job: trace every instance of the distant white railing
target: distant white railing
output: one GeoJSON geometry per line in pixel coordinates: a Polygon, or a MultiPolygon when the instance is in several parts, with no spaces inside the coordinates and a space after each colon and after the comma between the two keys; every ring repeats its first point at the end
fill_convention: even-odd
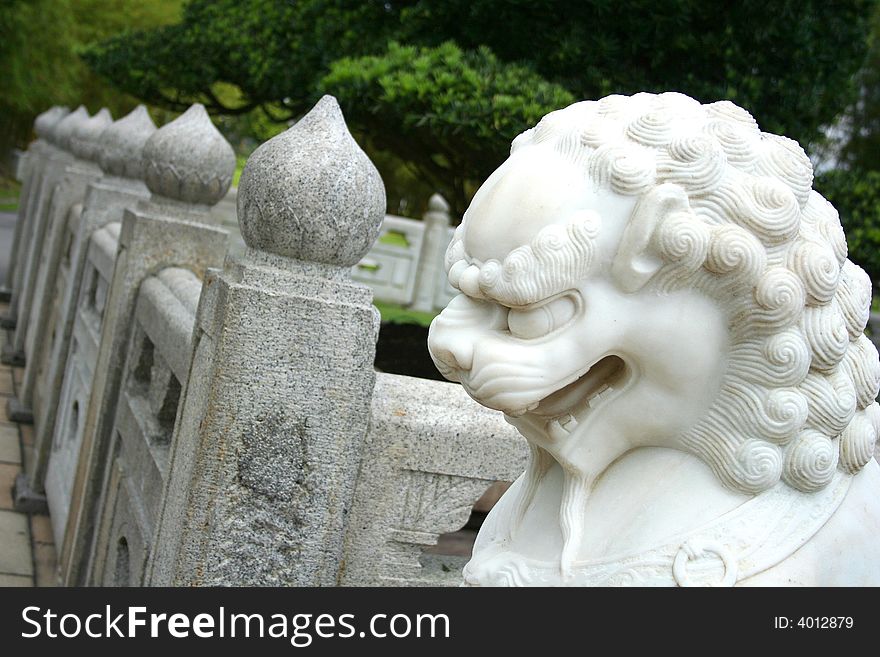
{"type": "MultiPolygon", "coordinates": [[[[435,312],[445,307],[458,292],[449,285],[443,265],[446,247],[451,241],[454,230],[448,204],[438,193],[430,198],[427,211],[421,221],[386,213],[380,229],[379,237],[370,250],[352,270],[352,279],[371,287],[375,300],[399,305],[423,312],[435,312]]],[[[230,254],[240,257],[246,249],[238,227],[236,211],[237,188],[231,188],[227,194],[212,210],[222,227],[230,232],[230,254]]]]}

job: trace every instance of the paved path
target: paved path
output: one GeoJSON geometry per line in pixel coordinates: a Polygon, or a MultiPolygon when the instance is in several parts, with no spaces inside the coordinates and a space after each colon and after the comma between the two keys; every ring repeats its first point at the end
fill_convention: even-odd
{"type": "MultiPolygon", "coordinates": [[[[13,508],[12,490],[16,476],[27,462],[33,448],[33,432],[31,426],[12,423],[7,420],[5,410],[7,400],[13,396],[22,379],[23,369],[0,365],[0,586],[55,586],[56,554],[49,517],[44,515],[17,513],[13,508]]],[[[0,248],[8,255],[8,245],[0,239],[0,248]]],[[[0,314],[5,313],[7,304],[0,304],[0,314]]],[[[11,338],[0,331],[0,341],[11,338]]],[[[2,272],[6,270],[4,262],[2,272]]]]}

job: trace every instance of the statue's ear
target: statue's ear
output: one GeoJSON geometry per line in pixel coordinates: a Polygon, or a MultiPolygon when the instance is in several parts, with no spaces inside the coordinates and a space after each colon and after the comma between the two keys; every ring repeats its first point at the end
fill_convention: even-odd
{"type": "Polygon", "coordinates": [[[673,213],[689,210],[688,197],[682,188],[675,184],[665,183],[654,188],[639,200],[625,228],[612,265],[611,273],[616,283],[626,292],[630,293],[641,289],[659,270],[664,265],[659,256],[651,251],[649,245],[653,234],[666,217],[673,213]]]}

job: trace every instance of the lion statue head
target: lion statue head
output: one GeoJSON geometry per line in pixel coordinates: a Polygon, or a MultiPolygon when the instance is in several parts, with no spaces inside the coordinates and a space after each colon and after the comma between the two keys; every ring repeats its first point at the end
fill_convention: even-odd
{"type": "Polygon", "coordinates": [[[569,575],[580,559],[584,506],[600,476],[623,455],[644,447],[672,448],[699,458],[729,490],[751,497],[781,486],[806,494],[823,490],[838,476],[855,475],[871,460],[880,423],[878,351],[865,335],[873,289],[867,273],[850,261],[837,211],[812,188],[812,164],[796,141],[761,131],[750,113],[728,101],[704,104],[679,93],[638,94],[577,103],[548,115],[513,141],[510,157],[479,189],[447,250],[446,266],[450,283],[461,292],[433,322],[428,347],[439,370],[484,405],[504,412],[531,444],[532,457],[507,520],[510,539],[545,485],[557,487],[561,574],[569,575]]]}

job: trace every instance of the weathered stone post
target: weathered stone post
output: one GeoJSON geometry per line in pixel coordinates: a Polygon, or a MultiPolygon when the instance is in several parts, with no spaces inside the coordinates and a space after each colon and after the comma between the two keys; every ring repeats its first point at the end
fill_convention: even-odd
{"type": "Polygon", "coordinates": [[[70,148],[76,159],[67,167],[63,179],[53,195],[36,270],[35,281],[28,299],[23,299],[22,312],[29,310],[27,323],[21,326],[27,331],[16,331],[16,339],[23,332],[26,371],[16,397],[9,400],[6,413],[10,418],[20,422],[33,422],[33,394],[37,375],[44,370],[43,343],[51,333],[51,315],[56,305],[54,294],[59,267],[64,256],[63,250],[68,232],[68,223],[75,220],[82,211],[82,202],[89,184],[103,176],[98,163],[99,141],[102,134],[112,121],[109,113],[105,108],[77,126],[70,139],[70,148]]]}
{"type": "Polygon", "coordinates": [[[41,330],[42,338],[35,338],[34,357],[28,360],[19,398],[23,403],[33,400],[34,422],[34,457],[28,461],[25,477],[17,482],[16,501],[24,508],[32,507],[30,500],[42,500],[43,482],[60,400],[62,384],[72,334],[78,294],[82,283],[90,240],[93,233],[109,223],[121,221],[124,209],[150,197],[150,193],[143,181],[143,150],[145,142],[157,130],[145,107],[141,106],[103,130],[97,145],[98,157],[105,176],[87,186],[82,215],[72,214],[58,239],[63,243],[70,240],[67,256],[60,258],[56,274],[57,294],[51,296],[50,307],[52,315],[34,326],[34,331],[41,330]]]}
{"type": "Polygon", "coordinates": [[[16,268],[25,225],[30,217],[28,211],[32,206],[32,200],[36,195],[49,154],[56,149],[47,139],[47,135],[57,122],[69,114],[68,107],[55,106],[37,116],[33,128],[38,137],[30,146],[19,165],[18,173],[22,183],[16,222],[4,286],[0,288],[0,300],[9,302],[15,283],[16,268]]]}
{"type": "MultiPolygon", "coordinates": [[[[22,224],[14,272],[12,278],[14,283],[7,313],[0,318],[0,323],[4,328],[15,329],[17,324],[18,307],[33,241],[36,237],[48,200],[57,184],[59,175],[72,159],[72,155],[68,151],[68,141],[74,127],[80,122],[89,118],[88,112],[82,105],[70,112],[48,127],[45,136],[47,147],[44,151],[43,165],[38,179],[28,195],[26,220],[22,224]]],[[[24,354],[15,354],[11,344],[3,346],[1,361],[8,364],[19,364],[24,354]]]]}
{"type": "Polygon", "coordinates": [[[412,308],[419,311],[429,312],[435,308],[435,299],[438,286],[445,276],[444,263],[444,255],[449,242],[450,208],[445,199],[439,194],[433,194],[429,200],[428,210],[422,219],[425,225],[422,247],[418,263],[414,296],[412,308]]]}
{"type": "MultiPolygon", "coordinates": [[[[4,347],[4,362],[22,366],[26,360],[25,341],[29,327],[30,314],[38,275],[43,259],[44,242],[50,226],[66,215],[72,205],[82,201],[87,183],[100,176],[100,170],[94,163],[83,160],[72,152],[76,133],[88,125],[89,131],[109,125],[112,119],[108,111],[104,108],[94,116],[89,118],[83,107],[79,109],[55,125],[54,136],[56,145],[65,150],[58,152],[56,157],[51,158],[37,203],[29,242],[26,247],[26,258],[21,273],[21,285],[14,290],[10,304],[16,314],[15,334],[12,343],[4,347]]],[[[32,421],[29,415],[20,416],[10,415],[10,419],[17,421],[32,421]]]]}
{"type": "Polygon", "coordinates": [[[375,378],[373,364],[379,321],[369,289],[350,281],[350,271],[375,241],[385,210],[384,186],[374,166],[350,136],[335,98],[326,95],[305,117],[287,131],[262,145],[248,161],[238,187],[238,210],[241,232],[248,247],[241,263],[227,261],[225,269],[205,284],[196,319],[194,354],[173,438],[170,471],[146,580],[151,585],[335,585],[339,569],[344,533],[368,422],[375,378]]]}
{"type": "Polygon", "coordinates": [[[208,267],[218,266],[225,257],[227,233],[212,224],[211,207],[226,194],[234,172],[235,156],[231,147],[213,125],[203,106],[196,104],[175,120],[155,132],[147,141],[143,151],[146,183],[152,193],[150,198],[125,211],[119,236],[119,246],[102,319],[100,343],[87,405],[63,546],[59,546],[62,581],[70,585],[83,583],[98,505],[111,431],[115,414],[126,346],[131,330],[131,319],[139,286],[144,279],[166,267],[185,266],[201,278],[208,267]]]}

